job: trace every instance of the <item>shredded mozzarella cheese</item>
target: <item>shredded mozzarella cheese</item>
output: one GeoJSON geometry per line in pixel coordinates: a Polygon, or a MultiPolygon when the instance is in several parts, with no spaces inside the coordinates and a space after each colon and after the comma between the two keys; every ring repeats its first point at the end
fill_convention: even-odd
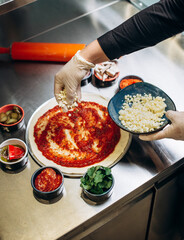
{"type": "Polygon", "coordinates": [[[77,106],[78,106],[78,97],[76,93],[75,94],[74,100],[72,104],[71,105],[67,102],[66,97],[66,91],[65,89],[61,91],[60,92],[58,95],[58,100],[60,100],[59,102],[59,106],[63,108],[65,110],[70,110],[77,106]]]}
{"type": "Polygon", "coordinates": [[[140,133],[152,131],[156,129],[161,126],[164,120],[162,117],[164,116],[166,106],[164,98],[158,96],[153,98],[151,94],[147,94],[141,95],[142,94],[137,94],[132,96],[128,95],[125,96],[125,101],[123,104],[122,108],[119,112],[119,119],[124,126],[130,130],[136,132],[140,132],[140,133]]]}

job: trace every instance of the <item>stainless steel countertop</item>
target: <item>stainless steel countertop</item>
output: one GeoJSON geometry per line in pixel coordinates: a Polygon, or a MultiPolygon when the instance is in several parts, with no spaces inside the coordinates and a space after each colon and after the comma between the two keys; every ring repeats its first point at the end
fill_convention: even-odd
{"type": "MultiPolygon", "coordinates": [[[[130,148],[121,161],[112,168],[112,172],[115,178],[115,185],[113,194],[104,204],[95,205],[86,200],[81,194],[80,179],[64,178],[64,194],[60,200],[51,204],[45,204],[38,201],[34,198],[30,182],[32,174],[40,166],[29,156],[28,164],[22,171],[12,174],[0,169],[0,176],[1,180],[0,191],[1,196],[0,201],[1,210],[0,227],[0,239],[4,240],[17,239],[51,240],[59,238],[67,239],[66,234],[72,231],[83,231],[83,224],[89,219],[93,219],[97,216],[113,206],[118,201],[125,203],[151,186],[154,182],[159,180],[160,175],[176,165],[184,155],[184,142],[167,139],[153,142],[141,142],[137,137],[133,137],[130,148]]],[[[36,2],[7,14],[0,16],[0,32],[6,30],[0,40],[0,46],[9,46],[11,42],[27,40],[35,42],[70,42],[89,43],[100,35],[116,26],[139,10],[126,1],[79,1],[61,1],[37,0],[36,2]],[[40,24],[36,23],[40,17],[40,24]],[[3,22],[7,22],[6,28],[3,22]]],[[[154,47],[149,48],[119,59],[120,76],[115,85],[107,88],[97,88],[93,82],[82,88],[82,92],[91,92],[98,93],[110,99],[118,89],[118,83],[122,76],[133,74],[140,76],[146,81],[156,85],[165,91],[174,101],[178,110],[183,110],[184,97],[183,92],[184,84],[183,80],[184,72],[184,51],[178,43],[177,36],[154,47]]],[[[15,103],[21,105],[25,111],[25,119],[26,125],[35,110],[47,100],[53,97],[53,81],[54,75],[61,67],[62,63],[25,62],[11,61],[8,56],[0,55],[0,105],[15,103]]],[[[25,127],[19,131],[11,134],[7,133],[0,133],[0,143],[7,138],[14,137],[25,139],[25,127]]]]}
{"type": "Polygon", "coordinates": [[[23,6],[33,2],[36,0],[0,0],[0,15],[6,13],[10,11],[12,11],[23,6]]]}

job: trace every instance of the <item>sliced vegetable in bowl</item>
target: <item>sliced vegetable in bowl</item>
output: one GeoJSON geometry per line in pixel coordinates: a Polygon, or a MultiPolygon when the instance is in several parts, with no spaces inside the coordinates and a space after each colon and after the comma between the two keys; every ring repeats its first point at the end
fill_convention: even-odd
{"type": "Polygon", "coordinates": [[[6,162],[7,162],[11,161],[10,162],[19,160],[20,159],[24,156],[25,152],[25,149],[19,145],[6,145],[0,149],[0,155],[2,160],[6,162]]]}
{"type": "Polygon", "coordinates": [[[12,124],[17,122],[21,119],[22,115],[21,111],[19,107],[14,105],[11,110],[7,110],[6,112],[1,112],[0,115],[0,122],[4,124],[12,124]]]}
{"type": "Polygon", "coordinates": [[[26,164],[28,160],[27,158],[28,152],[28,148],[24,141],[20,140],[22,139],[15,138],[11,138],[6,140],[0,144],[0,159],[1,165],[5,168],[9,170],[14,170],[22,168],[26,164]]]}
{"type": "Polygon", "coordinates": [[[4,131],[9,132],[20,129],[24,124],[24,111],[22,107],[18,105],[14,104],[7,104],[9,105],[5,105],[0,108],[0,128],[4,131]]]}

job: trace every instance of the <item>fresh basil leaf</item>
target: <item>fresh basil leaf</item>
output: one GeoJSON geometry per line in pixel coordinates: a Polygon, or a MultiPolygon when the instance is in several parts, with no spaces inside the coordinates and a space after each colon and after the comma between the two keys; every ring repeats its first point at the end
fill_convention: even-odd
{"type": "Polygon", "coordinates": [[[90,177],[92,177],[95,171],[95,167],[92,167],[87,170],[87,175],[90,177]]]}
{"type": "Polygon", "coordinates": [[[105,175],[110,175],[111,173],[111,169],[109,168],[105,168],[105,175]]]}
{"type": "Polygon", "coordinates": [[[112,178],[111,169],[106,167],[100,166],[93,166],[87,170],[87,172],[84,177],[81,178],[81,182],[80,186],[85,189],[91,192],[91,193],[100,194],[101,194],[106,191],[111,187],[112,183],[112,178]]]}
{"type": "Polygon", "coordinates": [[[95,177],[94,178],[94,184],[97,185],[98,183],[103,181],[104,175],[103,175],[101,170],[98,170],[96,173],[95,177]]]}

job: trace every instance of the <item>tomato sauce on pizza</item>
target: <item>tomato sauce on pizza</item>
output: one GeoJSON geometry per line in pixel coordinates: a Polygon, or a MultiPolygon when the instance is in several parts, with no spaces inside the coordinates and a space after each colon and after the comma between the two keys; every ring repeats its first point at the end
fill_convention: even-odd
{"type": "Polygon", "coordinates": [[[106,107],[94,102],[87,102],[83,101],[76,106],[74,109],[67,112],[63,112],[61,107],[57,106],[49,110],[39,118],[34,128],[34,137],[38,148],[47,159],[52,161],[59,165],[67,167],[75,167],[77,168],[89,166],[102,161],[112,153],[120,139],[120,129],[112,120],[109,115],[106,107]]]}

